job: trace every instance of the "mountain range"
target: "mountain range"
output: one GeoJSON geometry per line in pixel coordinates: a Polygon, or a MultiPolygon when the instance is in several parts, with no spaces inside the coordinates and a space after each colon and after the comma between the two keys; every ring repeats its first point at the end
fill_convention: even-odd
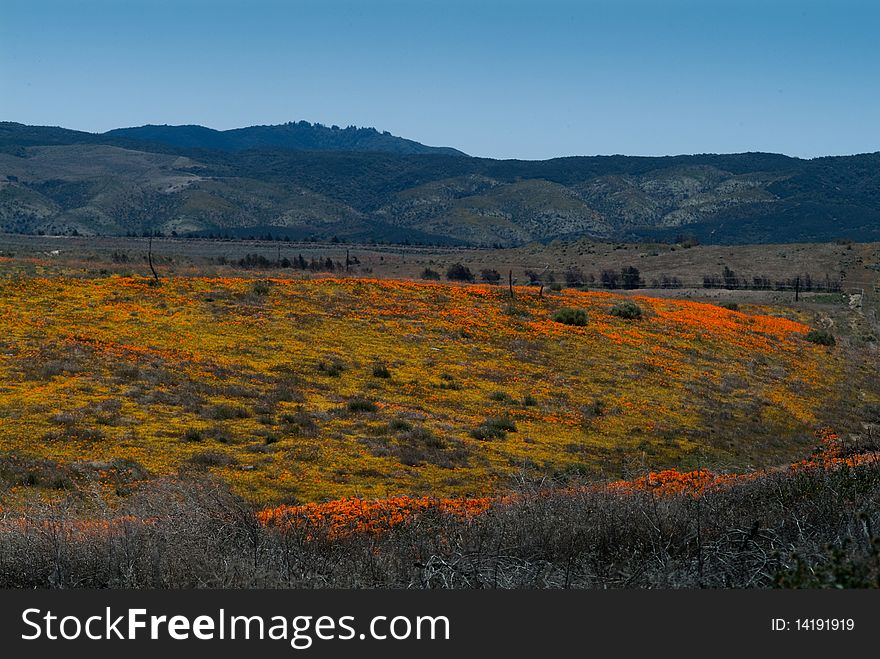
{"type": "Polygon", "coordinates": [[[370,128],[339,128],[301,122],[220,131],[198,126],[146,126],[93,133],[0,122],[0,232],[128,235],[156,231],[166,234],[276,237],[474,245],[512,245],[585,236],[609,240],[669,240],[683,235],[714,243],[806,242],[840,239],[880,240],[880,153],[807,159],[765,153],[711,154],[658,157],[608,156],[572,157],[536,161],[479,159],[447,147],[431,147],[370,128]]]}

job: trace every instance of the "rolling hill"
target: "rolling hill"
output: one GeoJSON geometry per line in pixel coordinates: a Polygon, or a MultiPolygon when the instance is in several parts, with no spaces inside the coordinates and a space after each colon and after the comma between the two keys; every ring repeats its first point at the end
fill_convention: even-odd
{"type": "Polygon", "coordinates": [[[166,278],[159,287],[140,277],[53,277],[49,286],[43,277],[0,277],[0,378],[0,412],[12,422],[0,425],[0,447],[59,465],[126,460],[153,474],[168,475],[187,465],[208,469],[256,502],[310,501],[358,495],[483,496],[502,491],[516,474],[622,476],[631,457],[657,468],[773,465],[801,457],[815,443],[814,430],[859,411],[840,402],[855,373],[841,354],[806,341],[809,324],[765,313],[742,313],[696,302],[568,290],[541,297],[520,286],[512,303],[505,288],[365,279],[266,280],[186,277],[166,278]],[[558,310],[576,307],[589,317],[585,327],[558,321],[558,310]],[[637,303],[641,318],[615,316],[615,306],[625,299],[637,303]]]}

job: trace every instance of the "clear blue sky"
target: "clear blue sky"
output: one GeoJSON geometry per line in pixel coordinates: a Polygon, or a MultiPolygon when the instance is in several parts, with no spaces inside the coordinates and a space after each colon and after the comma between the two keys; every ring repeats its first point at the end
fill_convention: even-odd
{"type": "Polygon", "coordinates": [[[220,129],[303,119],[327,124],[372,126],[429,144],[454,146],[476,156],[529,158],[616,153],[648,155],[762,150],[806,157],[880,151],[880,2],[867,0],[667,0],[419,1],[111,0],[0,0],[0,119],[96,131],[148,123],[196,123],[220,129]]]}

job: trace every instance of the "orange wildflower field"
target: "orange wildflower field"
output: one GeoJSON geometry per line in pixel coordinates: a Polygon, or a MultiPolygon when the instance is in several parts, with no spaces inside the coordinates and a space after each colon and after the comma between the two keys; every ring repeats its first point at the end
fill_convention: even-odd
{"type": "MultiPolygon", "coordinates": [[[[185,277],[165,279],[156,287],[146,278],[117,276],[86,278],[60,276],[0,278],[0,450],[9,460],[60,465],[72,480],[89,473],[108,500],[125,493],[125,483],[184,470],[207,471],[229,483],[234,490],[259,506],[392,497],[473,499],[484,502],[503,494],[516,476],[620,478],[634,470],[695,469],[741,470],[799,460],[814,442],[813,430],[827,424],[828,405],[838,400],[846,366],[836,351],[804,340],[810,326],[773,308],[746,308],[741,312],[690,301],[629,296],[643,311],[641,319],[624,319],[608,313],[622,296],[572,290],[539,294],[535,288],[517,288],[511,301],[506,288],[366,279],[265,280],[185,277]],[[588,320],[583,327],[554,322],[552,312],[565,307],[585,310],[588,320]]],[[[5,500],[54,496],[52,482],[16,484],[5,500]]],[[[456,510],[484,504],[449,503],[456,510]]]]}

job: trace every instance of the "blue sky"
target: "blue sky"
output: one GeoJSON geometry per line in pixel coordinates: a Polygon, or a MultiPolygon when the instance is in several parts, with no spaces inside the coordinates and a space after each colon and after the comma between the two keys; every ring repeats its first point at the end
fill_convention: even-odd
{"type": "Polygon", "coordinates": [[[880,151],[880,1],[711,0],[453,1],[276,1],[250,0],[0,0],[0,119],[96,131],[148,123],[195,123],[221,129],[302,119],[327,124],[372,126],[429,144],[454,146],[476,156],[536,159],[567,155],[622,154],[651,155],[716,152],[769,151],[804,157],[880,151]]]}

